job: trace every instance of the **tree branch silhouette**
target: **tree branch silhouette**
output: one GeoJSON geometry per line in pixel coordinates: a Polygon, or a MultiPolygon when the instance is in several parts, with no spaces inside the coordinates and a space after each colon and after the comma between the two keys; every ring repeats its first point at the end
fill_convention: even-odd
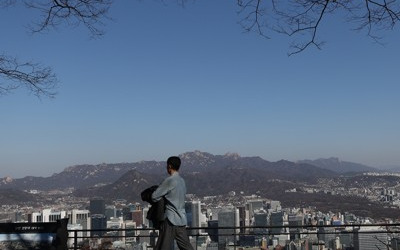
{"type": "Polygon", "coordinates": [[[56,94],[55,89],[58,81],[53,72],[51,68],[41,66],[40,64],[29,62],[20,63],[14,58],[10,58],[6,56],[2,55],[0,58],[0,76],[2,79],[0,82],[0,95],[4,95],[10,93],[15,90],[21,87],[25,87],[31,92],[38,97],[45,96],[50,97],[54,97],[56,94]]]}
{"type": "MultiPolygon", "coordinates": [[[[365,0],[361,1],[341,0],[237,0],[239,23],[246,32],[254,31],[265,38],[270,38],[272,32],[285,35],[291,38],[288,55],[294,55],[302,52],[312,46],[320,50],[324,43],[320,38],[320,30],[328,15],[344,15],[354,30],[361,31],[366,30],[369,37],[379,42],[381,38],[379,32],[386,30],[393,30],[400,19],[400,0],[365,0]]],[[[25,0],[25,7],[40,11],[40,18],[28,28],[35,34],[44,32],[62,25],[71,26],[83,25],[88,29],[92,39],[104,35],[103,20],[108,19],[107,14],[114,0],[25,0]]],[[[51,68],[32,62],[21,62],[10,56],[0,54],[0,95],[8,94],[24,86],[38,97],[43,96],[54,97],[58,81],[51,68]]],[[[17,3],[17,0],[0,0],[0,8],[6,8],[17,3]]],[[[179,6],[185,7],[187,0],[175,0],[179,6]]]]}
{"type": "Polygon", "coordinates": [[[254,31],[262,36],[269,37],[271,32],[275,32],[289,36],[293,39],[290,48],[289,55],[293,55],[302,52],[311,46],[320,49],[323,44],[319,39],[319,34],[318,32],[328,15],[344,15],[352,29],[360,31],[366,30],[368,36],[376,40],[382,38],[377,34],[383,30],[392,30],[400,19],[400,3],[396,0],[365,0],[361,1],[339,0],[273,0],[269,1],[265,0],[237,0],[237,4],[239,8],[240,23],[243,27],[245,31],[254,31]]]}
{"type": "Polygon", "coordinates": [[[104,26],[103,19],[108,18],[107,15],[109,9],[112,3],[112,0],[52,0],[43,1],[32,0],[25,2],[25,3],[28,8],[39,10],[41,14],[41,19],[35,24],[30,26],[31,31],[34,33],[42,32],[50,28],[54,28],[59,25],[65,23],[69,25],[76,26],[83,24],[89,31],[94,38],[97,37],[102,36],[105,32],[100,28],[104,26]]]}
{"type": "MultiPolygon", "coordinates": [[[[25,7],[35,10],[39,10],[41,15],[38,22],[29,27],[33,33],[41,33],[50,29],[55,28],[60,25],[75,26],[84,25],[89,31],[92,38],[101,37],[105,32],[101,29],[104,25],[103,20],[107,18],[107,13],[113,1],[114,0],[25,0],[25,7]]],[[[56,89],[58,84],[58,80],[51,67],[46,66],[33,62],[22,62],[14,57],[7,55],[0,55],[0,95],[9,94],[22,87],[24,87],[33,94],[39,97],[45,96],[53,98],[56,94],[56,89]]],[[[6,8],[18,3],[15,0],[0,0],[0,8],[6,8]]]]}

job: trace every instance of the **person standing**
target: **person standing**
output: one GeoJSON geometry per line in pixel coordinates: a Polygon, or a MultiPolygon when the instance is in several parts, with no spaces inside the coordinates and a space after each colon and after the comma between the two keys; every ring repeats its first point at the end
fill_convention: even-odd
{"type": "Polygon", "coordinates": [[[173,249],[175,239],[180,250],[194,250],[189,240],[186,229],[187,220],[186,218],[185,205],[186,185],[184,179],[179,174],[181,162],[180,158],[176,156],[170,156],[167,161],[167,171],[169,175],[158,187],[152,194],[152,200],[156,202],[165,197],[165,219],[160,226],[160,233],[155,249],[158,250],[164,250],[173,249]]]}

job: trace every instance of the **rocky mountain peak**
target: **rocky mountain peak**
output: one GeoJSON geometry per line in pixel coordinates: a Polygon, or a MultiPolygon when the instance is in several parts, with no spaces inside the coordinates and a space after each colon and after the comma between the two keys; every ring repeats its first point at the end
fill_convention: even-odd
{"type": "Polygon", "coordinates": [[[231,152],[227,152],[224,156],[224,158],[233,158],[231,159],[236,160],[242,157],[237,153],[231,152]]]}
{"type": "Polygon", "coordinates": [[[13,182],[13,178],[9,176],[7,176],[2,179],[2,183],[7,184],[13,182]]]}
{"type": "Polygon", "coordinates": [[[186,152],[178,156],[182,159],[198,159],[202,158],[207,159],[211,157],[213,157],[213,155],[209,153],[200,151],[198,150],[196,150],[192,152],[186,152]]]}
{"type": "Polygon", "coordinates": [[[191,165],[206,166],[215,162],[215,156],[209,153],[203,152],[197,150],[193,152],[187,152],[180,155],[179,156],[181,159],[184,165],[191,165]]]}

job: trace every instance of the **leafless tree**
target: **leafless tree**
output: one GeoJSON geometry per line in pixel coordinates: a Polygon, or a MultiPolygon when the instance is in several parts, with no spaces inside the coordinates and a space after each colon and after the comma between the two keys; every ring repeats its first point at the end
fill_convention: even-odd
{"type": "Polygon", "coordinates": [[[57,80],[50,67],[44,67],[39,64],[28,62],[20,63],[14,58],[10,58],[4,55],[0,55],[0,75],[2,78],[0,84],[0,94],[5,94],[10,92],[21,87],[25,87],[27,88],[38,97],[43,96],[53,97],[56,94],[55,89],[57,82],[57,80]]]}
{"type": "MultiPolygon", "coordinates": [[[[37,21],[30,26],[30,30],[34,33],[39,33],[61,25],[69,25],[76,26],[83,24],[89,31],[92,37],[97,37],[103,35],[103,20],[108,17],[106,15],[112,3],[112,0],[25,0],[24,6],[33,10],[39,11],[40,15],[37,21]]],[[[11,56],[2,54],[0,57],[0,95],[7,94],[21,87],[25,87],[34,94],[38,96],[54,97],[58,81],[53,71],[50,67],[44,66],[38,63],[30,62],[22,62],[11,56]]],[[[17,4],[17,0],[0,0],[0,8],[6,8],[17,4]]]]}
{"type": "MultiPolygon", "coordinates": [[[[320,49],[323,43],[320,39],[319,32],[321,26],[328,16],[334,14],[337,19],[345,18],[351,24],[353,29],[361,31],[365,30],[368,36],[378,41],[380,37],[380,31],[394,29],[400,18],[400,0],[237,0],[239,22],[246,31],[256,31],[259,35],[269,38],[273,32],[286,35],[293,39],[290,48],[289,55],[297,54],[312,46],[320,49]]],[[[41,15],[29,29],[34,33],[39,33],[56,27],[60,25],[85,25],[93,38],[103,35],[103,20],[107,18],[107,13],[114,0],[24,0],[25,7],[38,11],[41,15]]],[[[54,96],[57,83],[57,79],[51,68],[43,66],[37,63],[27,62],[22,62],[10,56],[0,55],[0,95],[9,93],[18,88],[24,86],[38,96],[54,96]]],[[[0,0],[0,8],[6,8],[17,3],[17,0],[0,0]]],[[[172,0],[182,7],[186,5],[187,0],[172,0]]],[[[164,2],[169,0],[159,0],[164,2]]]]}
{"type": "Polygon", "coordinates": [[[400,1],[396,0],[237,0],[237,4],[239,8],[240,23],[246,31],[256,31],[261,35],[269,39],[271,32],[277,32],[290,36],[293,40],[290,49],[289,55],[300,53],[309,47],[314,46],[319,49],[323,43],[319,38],[319,29],[327,16],[335,14],[336,19],[340,19],[343,17],[351,24],[353,29],[361,31],[366,30],[368,36],[376,40],[380,40],[379,32],[383,30],[392,30],[398,22],[400,18],[400,1]]]}
{"type": "Polygon", "coordinates": [[[103,20],[107,17],[107,13],[113,0],[38,0],[25,0],[26,7],[40,11],[41,15],[41,19],[29,28],[34,32],[41,32],[59,25],[67,23],[69,25],[75,26],[82,24],[87,27],[93,37],[97,37],[105,34],[101,28],[104,25],[103,20]]]}

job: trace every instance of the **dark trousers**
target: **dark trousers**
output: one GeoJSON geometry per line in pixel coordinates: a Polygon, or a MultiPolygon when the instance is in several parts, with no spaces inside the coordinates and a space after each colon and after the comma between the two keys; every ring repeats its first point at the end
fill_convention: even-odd
{"type": "Polygon", "coordinates": [[[174,241],[175,239],[180,250],[193,250],[193,248],[189,240],[186,229],[186,226],[176,226],[172,224],[167,219],[161,224],[160,229],[160,234],[156,245],[155,250],[168,250],[173,249],[174,245],[174,241]]]}

